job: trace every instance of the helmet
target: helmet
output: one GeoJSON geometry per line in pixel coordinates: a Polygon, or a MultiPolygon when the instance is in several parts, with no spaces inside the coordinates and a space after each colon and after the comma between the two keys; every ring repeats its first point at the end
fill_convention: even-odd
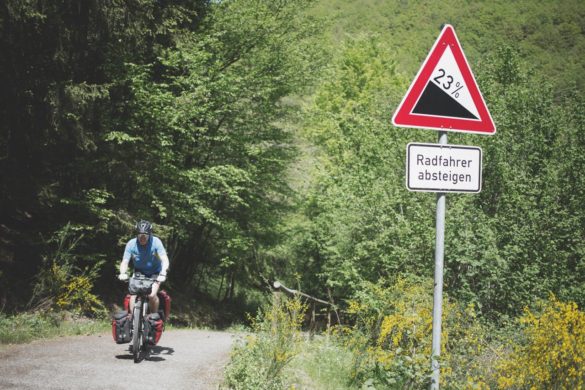
{"type": "Polygon", "coordinates": [[[152,232],[152,226],[150,222],[145,220],[140,220],[136,225],[136,229],[138,234],[149,234],[149,236],[152,232]]]}

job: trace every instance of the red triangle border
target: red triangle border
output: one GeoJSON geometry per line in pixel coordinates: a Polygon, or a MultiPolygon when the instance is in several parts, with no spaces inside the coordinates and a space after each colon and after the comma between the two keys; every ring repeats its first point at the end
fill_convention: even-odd
{"type": "Polygon", "coordinates": [[[429,129],[490,135],[495,134],[496,128],[461,47],[452,25],[445,25],[438,38],[394,115],[391,122],[398,127],[409,127],[429,129]],[[439,61],[447,47],[449,45],[467,88],[479,114],[479,120],[428,115],[416,114],[412,112],[439,61]]]}

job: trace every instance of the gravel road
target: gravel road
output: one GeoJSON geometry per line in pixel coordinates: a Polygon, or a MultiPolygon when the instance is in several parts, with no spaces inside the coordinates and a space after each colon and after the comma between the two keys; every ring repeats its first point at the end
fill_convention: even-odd
{"type": "Polygon", "coordinates": [[[134,363],[127,344],[118,345],[113,342],[111,334],[65,337],[50,340],[36,341],[29,344],[10,346],[0,351],[0,389],[80,389],[84,390],[105,389],[217,389],[222,379],[223,368],[228,361],[230,349],[235,336],[231,333],[196,330],[171,330],[164,333],[158,345],[154,347],[150,359],[138,363],[134,363]]]}

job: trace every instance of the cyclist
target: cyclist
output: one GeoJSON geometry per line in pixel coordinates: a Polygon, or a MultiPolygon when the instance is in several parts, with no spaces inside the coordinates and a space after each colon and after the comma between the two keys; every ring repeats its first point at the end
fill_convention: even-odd
{"type": "MultiPolygon", "coordinates": [[[[169,260],[165,249],[160,239],[152,234],[152,227],[151,223],[145,220],[141,220],[136,225],[137,237],[128,241],[125,248],[123,258],[120,264],[120,273],[118,278],[123,281],[128,279],[127,271],[130,260],[132,260],[135,272],[139,272],[155,280],[152,286],[152,291],[149,297],[149,307],[151,313],[158,313],[159,301],[157,294],[161,283],[166,280],[167,273],[169,266],[169,260]]],[[[130,301],[130,313],[134,312],[133,311],[136,295],[132,295],[130,301]]]]}

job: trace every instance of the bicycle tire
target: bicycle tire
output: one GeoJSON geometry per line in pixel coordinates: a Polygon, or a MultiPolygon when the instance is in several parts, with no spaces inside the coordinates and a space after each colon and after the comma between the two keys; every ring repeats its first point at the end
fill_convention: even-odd
{"type": "MultiPolygon", "coordinates": [[[[149,347],[150,347],[148,339],[144,333],[143,331],[142,334],[143,335],[141,339],[142,345],[142,351],[144,355],[144,357],[147,361],[149,358],[149,351],[150,353],[149,347]]],[[[142,329],[145,329],[144,322],[148,320],[144,317],[143,318],[143,322],[142,329]]]]}
{"type": "Polygon", "coordinates": [[[142,346],[142,337],[143,333],[141,328],[142,326],[142,301],[137,301],[134,307],[133,320],[133,334],[132,338],[133,354],[134,362],[137,363],[140,361],[140,358],[142,346]]]}

